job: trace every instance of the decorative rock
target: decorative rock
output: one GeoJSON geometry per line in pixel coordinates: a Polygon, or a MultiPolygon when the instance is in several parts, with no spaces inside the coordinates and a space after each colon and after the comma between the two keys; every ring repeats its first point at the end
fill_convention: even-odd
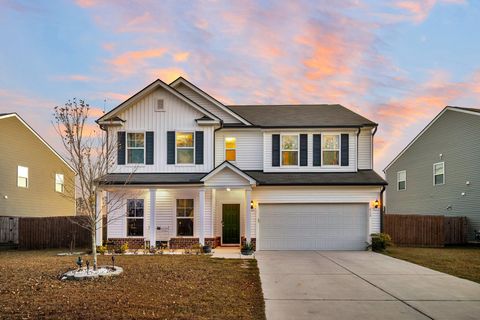
{"type": "Polygon", "coordinates": [[[92,270],[88,270],[84,268],[77,270],[71,270],[67,272],[62,275],[61,280],[77,280],[92,279],[100,277],[118,276],[123,272],[123,268],[116,266],[115,267],[109,266],[99,266],[96,271],[92,270]]]}

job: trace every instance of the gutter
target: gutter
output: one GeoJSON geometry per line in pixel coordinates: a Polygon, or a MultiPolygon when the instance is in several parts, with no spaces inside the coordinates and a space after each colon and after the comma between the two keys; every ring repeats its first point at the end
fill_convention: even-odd
{"type": "Polygon", "coordinates": [[[359,169],[358,164],[358,159],[359,143],[359,135],[361,131],[361,128],[358,128],[358,131],[356,135],[356,161],[357,173],[359,169]]]}

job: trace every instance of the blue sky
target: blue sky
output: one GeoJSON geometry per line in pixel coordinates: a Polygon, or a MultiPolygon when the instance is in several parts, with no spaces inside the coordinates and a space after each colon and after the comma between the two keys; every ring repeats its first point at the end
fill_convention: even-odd
{"type": "Polygon", "coordinates": [[[104,108],[112,108],[157,78],[169,82],[182,75],[225,103],[340,103],[381,124],[375,139],[376,149],[375,168],[380,171],[446,104],[479,108],[480,88],[480,1],[454,0],[329,1],[105,1],[88,0],[68,1],[20,1],[0,0],[0,34],[3,44],[0,53],[0,112],[17,112],[54,146],[60,149],[60,144],[51,125],[51,114],[54,106],[74,97],[82,98],[95,107],[92,116],[98,116],[104,108]]]}

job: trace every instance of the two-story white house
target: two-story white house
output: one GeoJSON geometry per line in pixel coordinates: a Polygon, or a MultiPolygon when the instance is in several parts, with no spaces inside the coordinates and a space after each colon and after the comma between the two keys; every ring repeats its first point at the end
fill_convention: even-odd
{"type": "Polygon", "coordinates": [[[184,248],[198,243],[216,246],[238,246],[244,241],[256,243],[257,250],[364,250],[371,234],[380,230],[380,201],[386,182],[373,169],[373,139],[377,124],[340,105],[225,105],[183,78],[179,78],[169,85],[158,79],[96,121],[108,133],[109,141],[117,146],[115,165],[108,174],[98,180],[104,198],[122,194],[121,204],[108,210],[108,240],[118,244],[128,242],[130,247],[157,244],[161,241],[167,242],[171,248],[184,248]]]}

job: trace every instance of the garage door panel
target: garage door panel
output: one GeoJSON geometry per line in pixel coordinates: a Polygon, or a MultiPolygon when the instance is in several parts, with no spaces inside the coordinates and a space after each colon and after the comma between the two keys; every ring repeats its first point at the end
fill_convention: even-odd
{"type": "Polygon", "coordinates": [[[261,250],[364,250],[367,233],[367,204],[260,204],[260,232],[259,237],[261,250]]]}

